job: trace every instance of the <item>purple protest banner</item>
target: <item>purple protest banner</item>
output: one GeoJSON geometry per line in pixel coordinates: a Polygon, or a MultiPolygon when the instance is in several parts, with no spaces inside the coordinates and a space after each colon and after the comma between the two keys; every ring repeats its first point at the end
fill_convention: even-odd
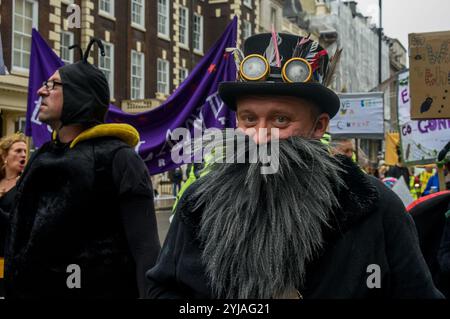
{"type": "MultiPolygon", "coordinates": [[[[152,175],[164,172],[179,166],[171,160],[171,149],[175,144],[170,137],[171,132],[178,128],[187,128],[193,133],[195,124],[201,123],[202,129],[235,127],[235,113],[228,109],[218,96],[218,86],[221,81],[234,81],[236,77],[236,66],[232,53],[227,52],[225,48],[236,47],[237,35],[237,20],[236,16],[227,27],[224,33],[192,71],[188,77],[162,105],[153,110],[137,114],[127,114],[115,106],[111,105],[106,120],[111,123],[126,123],[131,125],[139,131],[141,140],[136,149],[143,159],[152,175]]],[[[46,125],[39,122],[37,118],[40,104],[40,100],[36,92],[45,80],[49,78],[63,63],[49,47],[37,31],[33,30],[32,50],[30,64],[30,75],[26,134],[33,137],[34,144],[37,148],[50,139],[50,132],[46,125]]]]}
{"type": "Polygon", "coordinates": [[[25,134],[33,139],[34,147],[40,147],[51,138],[51,129],[46,125],[39,121],[38,117],[41,100],[36,91],[41,87],[43,82],[49,78],[55,71],[64,65],[62,61],[47,44],[38,31],[33,28],[32,33],[32,40],[30,62],[30,68],[28,90],[28,97],[25,134]]]}
{"type": "Polygon", "coordinates": [[[236,47],[237,29],[237,18],[234,18],[221,37],[203,58],[177,90],[159,107],[150,111],[134,115],[127,114],[116,108],[110,108],[108,118],[109,122],[128,123],[135,127],[141,135],[141,140],[137,149],[147,165],[151,174],[158,174],[174,168],[180,165],[173,162],[171,158],[171,150],[175,143],[170,137],[172,131],[178,128],[187,128],[194,137],[194,126],[200,126],[204,129],[211,128],[226,128],[235,126],[235,114],[227,108],[218,96],[218,84],[223,81],[234,81],[236,77],[236,66],[232,53],[226,52],[226,48],[236,47]]]}

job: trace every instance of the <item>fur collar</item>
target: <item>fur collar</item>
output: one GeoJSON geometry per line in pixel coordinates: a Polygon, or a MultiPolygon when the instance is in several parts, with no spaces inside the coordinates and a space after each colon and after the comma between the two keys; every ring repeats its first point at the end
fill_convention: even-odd
{"type": "MultiPolygon", "coordinates": [[[[344,182],[345,187],[336,188],[336,193],[340,206],[335,209],[334,219],[330,224],[338,233],[343,233],[347,231],[373,212],[377,210],[378,206],[379,193],[374,183],[371,179],[360,167],[347,157],[338,155],[337,158],[343,171],[340,175],[344,182]]],[[[185,191],[176,210],[181,214],[181,220],[187,225],[195,229],[196,234],[200,224],[203,208],[194,209],[195,202],[191,199],[196,189],[196,182],[185,191]]]]}
{"type": "Polygon", "coordinates": [[[83,132],[71,143],[70,148],[74,148],[77,144],[83,141],[100,137],[116,137],[123,141],[132,147],[134,147],[138,144],[139,140],[139,134],[135,128],[127,124],[101,124],[93,127],[83,132]]]}

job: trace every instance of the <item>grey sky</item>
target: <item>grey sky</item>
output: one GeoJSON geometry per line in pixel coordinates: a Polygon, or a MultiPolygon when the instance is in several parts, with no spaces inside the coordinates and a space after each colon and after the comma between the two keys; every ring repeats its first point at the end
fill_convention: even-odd
{"type": "MultiPolygon", "coordinates": [[[[445,31],[450,30],[450,0],[383,0],[383,26],[385,34],[390,37],[399,39],[406,49],[408,49],[408,33],[414,33],[441,31],[445,31]]],[[[374,16],[378,26],[378,0],[356,0],[360,11],[364,14],[374,16]]]]}

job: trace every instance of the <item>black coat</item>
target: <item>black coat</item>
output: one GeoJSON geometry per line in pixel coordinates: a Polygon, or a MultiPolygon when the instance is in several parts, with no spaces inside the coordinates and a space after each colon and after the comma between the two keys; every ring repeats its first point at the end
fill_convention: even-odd
{"type": "MultiPolygon", "coordinates": [[[[442,294],[435,288],[429,271],[420,251],[415,227],[412,218],[406,213],[404,205],[396,195],[377,180],[365,174],[349,160],[342,163],[345,172],[343,178],[349,190],[338,194],[339,201],[342,208],[334,212],[337,218],[332,231],[325,234],[326,242],[320,256],[313,262],[307,265],[305,287],[297,287],[305,299],[314,298],[442,298],[442,294]],[[379,266],[381,271],[381,288],[368,288],[367,282],[372,272],[368,267],[375,264],[379,266]]],[[[149,298],[211,298],[212,295],[201,259],[201,243],[197,237],[197,230],[202,212],[194,210],[189,197],[195,190],[197,184],[193,184],[182,197],[157,263],[146,275],[150,281],[149,298]]]]}
{"type": "Polygon", "coordinates": [[[153,265],[159,252],[159,242],[153,205],[153,194],[148,173],[142,161],[132,148],[119,139],[112,137],[101,137],[80,142],[73,148],[53,142],[45,144],[31,160],[17,186],[18,192],[16,204],[12,212],[11,231],[6,250],[5,263],[5,278],[8,298],[70,298],[79,297],[86,298],[109,297],[135,298],[139,296],[138,281],[144,282],[145,271],[153,265]],[[68,271],[68,265],[79,265],[81,272],[81,289],[68,289],[67,280],[73,270],[68,271]]]}

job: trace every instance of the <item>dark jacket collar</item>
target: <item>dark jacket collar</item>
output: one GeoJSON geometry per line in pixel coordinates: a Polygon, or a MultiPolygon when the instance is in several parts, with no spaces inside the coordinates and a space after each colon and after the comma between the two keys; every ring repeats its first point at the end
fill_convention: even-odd
{"type": "Polygon", "coordinates": [[[379,194],[372,177],[367,174],[355,163],[349,157],[338,155],[337,157],[344,172],[341,175],[345,186],[338,190],[337,197],[339,201],[340,207],[336,209],[336,217],[340,230],[344,232],[363,219],[378,208],[379,194]]]}

